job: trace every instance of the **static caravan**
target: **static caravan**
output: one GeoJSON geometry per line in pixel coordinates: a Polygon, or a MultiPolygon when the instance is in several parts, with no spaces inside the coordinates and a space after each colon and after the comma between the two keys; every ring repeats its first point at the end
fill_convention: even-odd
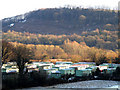
{"type": "Polygon", "coordinates": [[[18,73],[19,71],[19,69],[17,68],[8,68],[10,69],[6,69],[6,73],[18,73]]]}
{"type": "Polygon", "coordinates": [[[120,67],[120,64],[112,64],[113,68],[115,68],[120,67]]]}
{"type": "Polygon", "coordinates": [[[109,69],[110,68],[113,68],[120,67],[120,64],[108,63],[104,63],[101,65],[107,65],[109,69]]]}
{"type": "Polygon", "coordinates": [[[50,74],[55,72],[59,70],[56,68],[52,68],[50,69],[44,69],[45,72],[50,75],[50,74]]]}
{"type": "Polygon", "coordinates": [[[27,66],[27,68],[37,68],[37,65],[32,64],[32,65],[27,66]]]}
{"type": "Polygon", "coordinates": [[[74,63],[70,62],[56,62],[56,65],[72,65],[74,63]]]}
{"type": "Polygon", "coordinates": [[[99,65],[101,66],[97,66],[102,72],[103,70],[108,68],[108,66],[104,65],[99,65]]]}
{"type": "Polygon", "coordinates": [[[97,64],[94,62],[77,62],[80,64],[97,64]]]}
{"type": "Polygon", "coordinates": [[[32,62],[31,64],[38,66],[44,63],[40,62],[32,62]]]}
{"type": "Polygon", "coordinates": [[[6,73],[6,69],[4,68],[1,69],[2,74],[6,73]]]}
{"type": "Polygon", "coordinates": [[[59,70],[63,69],[67,69],[71,66],[69,65],[55,65],[54,68],[58,68],[59,70]]]}
{"type": "Polygon", "coordinates": [[[7,62],[8,65],[15,65],[16,67],[17,63],[15,62],[7,62]]]}
{"type": "Polygon", "coordinates": [[[111,73],[115,72],[116,68],[107,68],[106,73],[107,74],[113,74],[111,73]]]}
{"type": "Polygon", "coordinates": [[[12,66],[10,65],[5,66],[6,69],[12,68],[12,66]]]}
{"type": "Polygon", "coordinates": [[[55,71],[57,72],[52,72],[51,74],[51,78],[56,78],[57,79],[61,78],[61,74],[60,71],[55,71]]]}
{"type": "Polygon", "coordinates": [[[70,68],[73,68],[75,70],[82,70],[86,68],[83,66],[70,66],[70,68]]]}
{"type": "Polygon", "coordinates": [[[39,68],[28,68],[28,72],[36,71],[39,72],[39,68]]]}
{"type": "Polygon", "coordinates": [[[58,65],[63,64],[63,62],[57,62],[54,64],[58,65]]]}
{"type": "Polygon", "coordinates": [[[32,65],[27,66],[28,72],[37,71],[35,70],[37,67],[37,65],[32,64],[32,65]]]}
{"type": "Polygon", "coordinates": [[[82,70],[87,68],[88,67],[90,66],[87,64],[74,64],[69,67],[77,67],[78,70],[82,70]]]}
{"type": "Polygon", "coordinates": [[[78,70],[79,66],[71,66],[69,67],[75,69],[73,70],[78,70]]]}
{"type": "Polygon", "coordinates": [[[68,65],[72,65],[74,63],[70,62],[63,62],[63,64],[68,65]]]}
{"type": "Polygon", "coordinates": [[[32,65],[36,65],[37,67],[42,66],[49,65],[51,69],[54,65],[55,64],[48,62],[32,62],[32,65]]]}
{"type": "Polygon", "coordinates": [[[50,69],[54,71],[51,72],[58,71],[58,68],[52,68],[50,69]]]}
{"type": "Polygon", "coordinates": [[[101,65],[107,65],[109,67],[107,68],[113,67],[113,64],[109,63],[104,63],[101,65]]]}
{"type": "Polygon", "coordinates": [[[66,75],[66,74],[70,75],[71,73],[71,75],[75,74],[75,70],[73,68],[69,68],[67,69],[63,69],[59,70],[61,73],[61,75],[66,75]]]}
{"type": "Polygon", "coordinates": [[[2,68],[4,68],[9,65],[6,64],[4,64],[3,63],[2,68]]]}
{"type": "Polygon", "coordinates": [[[97,66],[91,66],[93,67],[88,67],[85,69],[91,69],[92,72],[95,72],[97,68],[97,66]]]}
{"type": "Polygon", "coordinates": [[[49,76],[51,73],[51,69],[44,69],[44,71],[43,69],[44,73],[48,74],[49,76]]]}
{"type": "Polygon", "coordinates": [[[53,68],[49,65],[43,65],[41,66],[37,66],[40,70],[43,69],[43,70],[45,69],[49,69],[53,68]]]}
{"type": "Polygon", "coordinates": [[[91,68],[91,66],[95,66],[97,64],[94,62],[79,62],[79,64],[86,64],[90,66],[91,68]]]}
{"type": "Polygon", "coordinates": [[[91,69],[86,69],[82,70],[76,70],[75,76],[78,77],[82,77],[91,75],[92,74],[91,70],[92,71],[91,69]]]}
{"type": "Polygon", "coordinates": [[[98,65],[100,66],[105,66],[109,67],[109,63],[104,63],[102,64],[98,65]]]}

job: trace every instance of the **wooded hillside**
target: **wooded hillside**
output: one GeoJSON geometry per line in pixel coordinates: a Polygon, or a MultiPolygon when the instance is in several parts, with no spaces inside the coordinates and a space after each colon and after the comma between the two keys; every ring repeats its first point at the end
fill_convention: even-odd
{"type": "Polygon", "coordinates": [[[14,30],[18,32],[28,32],[32,33],[49,34],[68,34],[68,35],[76,33],[77,34],[81,34],[81,32],[86,31],[91,31],[96,29],[97,28],[101,30],[108,30],[117,31],[118,19],[118,14],[117,12],[113,10],[95,9],[87,9],[76,7],[78,8],[61,8],[41,9],[34,11],[21,15],[16,16],[14,17],[3,19],[3,31],[14,30]]]}

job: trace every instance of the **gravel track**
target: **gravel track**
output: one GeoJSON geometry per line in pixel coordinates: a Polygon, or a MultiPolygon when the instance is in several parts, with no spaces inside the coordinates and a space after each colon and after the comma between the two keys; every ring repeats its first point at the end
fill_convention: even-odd
{"type": "Polygon", "coordinates": [[[49,87],[51,88],[107,88],[120,85],[120,81],[116,81],[102,80],[91,80],[89,81],[82,81],[71,83],[64,84],[60,84],[52,86],[49,87]]]}
{"type": "Polygon", "coordinates": [[[52,90],[62,90],[60,89],[65,90],[67,89],[68,90],[72,89],[73,90],[74,87],[75,89],[78,88],[80,88],[76,90],[120,90],[120,81],[116,81],[104,80],[90,80],[88,81],[82,81],[70,83],[59,84],[51,86],[44,87],[38,86],[39,87],[34,87],[19,89],[15,89],[18,90],[49,90],[47,89],[52,90]]]}

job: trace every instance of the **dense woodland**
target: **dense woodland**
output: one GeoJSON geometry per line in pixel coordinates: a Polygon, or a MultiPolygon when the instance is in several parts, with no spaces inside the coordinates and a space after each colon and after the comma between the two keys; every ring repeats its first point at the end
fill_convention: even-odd
{"type": "Polygon", "coordinates": [[[120,40],[118,38],[118,31],[112,31],[102,30],[96,29],[96,30],[88,32],[86,31],[87,32],[82,32],[82,34],[80,35],[75,34],[69,35],[47,35],[37,34],[26,32],[24,33],[12,31],[9,30],[9,31],[5,33],[4,31],[3,35],[3,39],[8,41],[9,42],[16,42],[26,44],[33,44],[37,45],[35,44],[50,45],[59,45],[57,46],[63,45],[66,40],[73,41],[71,42],[75,41],[80,44],[80,43],[84,43],[86,45],[90,47],[94,47],[104,49],[116,51],[117,48],[118,50],[118,45],[120,42],[120,40]]]}
{"type": "Polygon", "coordinates": [[[63,34],[68,34],[66,35],[75,34],[73,33],[81,34],[81,32],[86,31],[91,31],[96,29],[97,28],[101,30],[106,30],[117,31],[118,19],[118,12],[114,10],[98,9],[92,9],[88,8],[88,9],[77,7],[66,7],[62,8],[49,8],[36,10],[22,15],[14,16],[16,17],[7,18],[2,20],[3,30],[5,32],[9,30],[14,30],[18,32],[28,32],[33,33],[50,34],[58,34],[56,35],[63,34]]]}
{"type": "Polygon", "coordinates": [[[109,31],[103,30],[105,31],[99,31],[97,28],[97,30],[90,32],[83,32],[81,36],[76,34],[70,35],[46,35],[27,33],[29,32],[24,33],[12,31],[8,31],[7,33],[3,33],[3,38],[12,44],[13,46],[20,45],[24,46],[24,45],[31,50],[34,54],[32,59],[37,60],[41,60],[58,59],[63,59],[67,60],[68,59],[72,61],[72,62],[87,61],[92,61],[98,63],[98,64],[104,62],[112,62],[112,61],[116,62],[117,61],[118,63],[118,56],[117,41],[118,43],[117,35],[117,31],[109,31]],[[109,48],[107,50],[107,47],[105,47],[105,44],[109,47],[112,46],[113,47],[115,48],[114,51],[109,48]],[[116,49],[112,44],[112,43],[116,45],[116,49]],[[95,45],[94,47],[94,44],[97,42],[100,42],[95,45]],[[100,47],[96,48],[98,47],[96,46],[102,46],[100,47]],[[103,46],[106,48],[102,48],[103,46]]]}

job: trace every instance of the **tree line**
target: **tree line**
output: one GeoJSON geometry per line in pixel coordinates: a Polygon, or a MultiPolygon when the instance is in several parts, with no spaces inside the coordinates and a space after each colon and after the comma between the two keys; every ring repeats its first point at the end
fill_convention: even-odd
{"type": "MultiPolygon", "coordinates": [[[[107,62],[110,63],[112,62],[119,63],[119,58],[118,56],[119,52],[118,50],[114,51],[110,50],[100,49],[94,47],[90,47],[88,46],[83,42],[79,43],[75,41],[71,41],[68,39],[66,40],[65,40],[63,44],[59,46],[57,45],[46,45],[36,44],[38,45],[30,44],[25,44],[14,42],[9,42],[9,44],[4,45],[4,43],[3,42],[3,47],[2,51],[3,49],[2,57],[3,55],[2,59],[4,62],[5,63],[9,61],[13,60],[13,61],[18,59],[20,58],[15,56],[21,54],[23,54],[23,58],[26,52],[27,53],[29,51],[32,53],[32,56],[28,55],[28,56],[26,55],[25,57],[30,57],[32,61],[33,60],[39,60],[41,61],[53,59],[58,59],[69,60],[73,62],[78,62],[85,61],[92,62],[96,62],[96,64],[99,64],[107,62]],[[22,50],[21,47],[27,47],[22,51],[20,50],[22,50]],[[15,49],[10,49],[13,47],[15,49]],[[17,50],[16,48],[17,46],[17,50]],[[29,50],[27,50],[28,48],[29,50]],[[9,45],[11,46],[8,46],[9,45]],[[20,51],[22,52],[19,52],[20,51]]],[[[24,57],[23,59],[24,61],[24,57]]]]}
{"type": "Polygon", "coordinates": [[[8,41],[9,42],[16,42],[26,44],[33,44],[37,45],[35,44],[50,45],[60,45],[64,44],[64,41],[68,39],[71,41],[75,41],[79,43],[84,42],[87,46],[92,47],[94,47],[104,49],[116,51],[118,48],[119,43],[120,45],[120,41],[118,37],[118,31],[114,31],[102,30],[96,29],[96,30],[88,32],[89,31],[85,31],[81,33],[81,35],[76,34],[66,35],[62,34],[64,35],[55,35],[51,34],[45,35],[32,33],[26,32],[22,33],[20,32],[16,32],[12,30],[11,32],[10,29],[7,33],[3,32],[3,39],[8,41]]]}

